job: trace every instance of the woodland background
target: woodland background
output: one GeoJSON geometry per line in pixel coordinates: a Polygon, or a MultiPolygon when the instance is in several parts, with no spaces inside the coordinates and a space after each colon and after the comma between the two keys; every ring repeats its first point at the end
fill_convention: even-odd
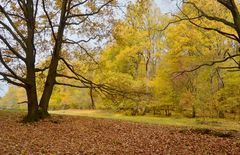
{"type": "MultiPolygon", "coordinates": [[[[199,117],[208,117],[240,119],[240,73],[238,69],[228,67],[240,61],[239,57],[219,63],[199,67],[200,65],[223,59],[230,54],[239,52],[239,44],[235,41],[215,32],[198,27],[187,21],[176,22],[167,27],[168,23],[178,20],[178,16],[182,16],[182,12],[175,13],[177,15],[162,14],[160,10],[152,0],[140,0],[135,3],[129,3],[123,19],[116,19],[109,34],[110,38],[99,53],[93,50],[88,53],[81,53],[73,55],[76,59],[71,63],[78,66],[77,71],[96,83],[102,83],[110,85],[124,92],[134,94],[118,97],[109,95],[105,95],[95,89],[89,88],[78,89],[65,86],[55,86],[50,102],[49,110],[78,109],[96,109],[109,110],[123,113],[127,115],[145,115],[170,116],[199,117]]],[[[26,95],[24,89],[11,85],[6,95],[0,99],[0,105],[1,109],[15,109],[26,110],[26,95]]],[[[210,1],[198,0],[197,4],[212,15],[216,15],[231,19],[230,14],[221,6],[214,1],[210,1]],[[219,9],[215,9],[217,4],[219,9]]],[[[200,20],[201,26],[219,27],[226,31],[233,31],[226,26],[218,22],[206,20],[200,20]]],[[[46,72],[41,72],[37,74],[38,92],[42,91],[43,87],[41,84],[46,76],[46,72]]],[[[198,13],[189,4],[180,8],[185,12],[193,16],[198,13]]],[[[63,72],[68,74],[68,70],[60,66],[63,72]]],[[[59,79],[67,83],[68,79],[59,79]]],[[[50,60],[47,60],[41,63],[46,64],[50,60]]]]}

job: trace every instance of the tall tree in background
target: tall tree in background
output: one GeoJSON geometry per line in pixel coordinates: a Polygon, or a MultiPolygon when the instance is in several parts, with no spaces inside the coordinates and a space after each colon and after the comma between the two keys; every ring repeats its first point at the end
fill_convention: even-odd
{"type": "Polygon", "coordinates": [[[26,121],[33,121],[47,116],[49,102],[55,84],[64,85],[80,88],[98,88],[102,90],[107,88],[94,83],[76,72],[70,61],[74,59],[76,51],[82,51],[87,53],[91,56],[88,52],[86,43],[94,44],[101,40],[101,36],[104,36],[103,27],[107,30],[111,27],[105,25],[109,22],[108,18],[111,14],[111,10],[109,6],[115,4],[114,0],[55,0],[19,0],[15,1],[5,0],[0,0],[0,7],[0,74],[3,80],[11,84],[22,87],[26,90],[28,107],[28,113],[26,117],[26,121]],[[44,87],[42,92],[38,95],[36,77],[43,72],[47,72],[47,76],[44,80],[44,87]],[[65,78],[80,81],[82,85],[75,85],[67,83],[61,83],[56,80],[59,78],[65,78]],[[65,75],[59,67],[60,63],[70,70],[71,75],[65,75]]]}
{"type": "Polygon", "coordinates": [[[231,52],[226,50],[224,57],[221,59],[210,62],[205,63],[194,68],[183,72],[190,72],[198,69],[204,66],[212,66],[215,64],[223,63],[230,60],[235,63],[229,66],[224,65],[220,68],[225,69],[232,71],[239,71],[240,67],[240,50],[238,49],[240,41],[240,15],[239,8],[240,2],[237,0],[222,0],[210,1],[202,0],[198,1],[194,0],[183,0],[181,9],[179,6],[180,11],[178,15],[174,16],[180,21],[189,21],[193,25],[197,27],[208,31],[212,31],[224,36],[234,41],[232,45],[236,47],[236,50],[231,52]],[[216,7],[218,9],[212,9],[216,7]]]}
{"type": "MultiPolygon", "coordinates": [[[[156,70],[160,62],[162,53],[164,52],[163,47],[164,33],[158,30],[165,24],[162,24],[168,20],[167,16],[163,15],[160,10],[155,4],[153,0],[137,0],[136,2],[128,5],[124,19],[120,20],[114,25],[113,30],[113,42],[106,47],[101,56],[101,60],[103,67],[105,71],[112,74],[111,78],[115,76],[116,78],[108,81],[114,81],[115,84],[122,82],[126,83],[131,81],[130,87],[124,87],[128,89],[134,87],[139,89],[143,92],[146,92],[147,96],[142,96],[141,101],[137,101],[136,104],[132,104],[130,107],[137,110],[141,107],[141,108],[145,109],[147,104],[143,104],[139,106],[142,102],[150,103],[152,91],[150,87],[150,84],[156,74],[156,70]]],[[[120,84],[119,84],[121,88],[125,84],[120,84]]],[[[103,80],[108,80],[105,76],[103,80]]]]}
{"type": "MultiPolygon", "coordinates": [[[[174,15],[175,19],[174,23],[181,21],[181,24],[175,24],[179,26],[182,24],[189,27],[187,31],[191,32],[193,30],[199,31],[200,33],[196,32],[191,36],[186,32],[179,30],[175,31],[178,33],[173,33],[173,40],[171,41],[172,49],[180,51],[181,55],[175,55],[179,61],[182,58],[186,60],[188,59],[186,56],[195,58],[190,62],[178,64],[177,80],[188,76],[189,78],[192,74],[199,75],[194,77],[198,82],[194,84],[196,88],[195,97],[203,103],[209,103],[213,105],[217,102],[217,108],[218,117],[224,117],[222,109],[227,110],[226,105],[233,109],[239,106],[235,98],[235,103],[227,102],[223,95],[218,95],[230,92],[227,88],[233,83],[226,75],[231,71],[232,79],[235,79],[237,74],[239,77],[240,65],[240,51],[239,47],[240,39],[239,41],[240,32],[239,34],[240,27],[239,23],[240,19],[239,8],[240,3],[236,0],[218,0],[214,1],[198,0],[182,0],[182,5],[179,9],[178,13],[174,15]],[[203,86],[203,82],[199,82],[208,76],[210,86],[203,86]],[[205,71],[199,69],[204,66],[213,66],[205,71]],[[191,74],[183,76],[182,75],[187,72],[191,74]],[[182,44],[185,46],[179,46],[178,43],[182,44]],[[207,89],[210,93],[205,93],[207,89]],[[198,41],[192,39],[195,37],[198,41]],[[197,70],[199,71],[192,73],[190,73],[197,70]],[[175,39],[176,43],[173,43],[175,39]],[[206,94],[210,96],[208,98],[206,94]],[[188,40],[190,38],[193,40],[188,40]],[[213,39],[210,43],[209,41],[213,39]],[[205,88],[209,87],[209,89],[205,88]]],[[[236,94],[239,92],[235,90],[236,94]]]]}

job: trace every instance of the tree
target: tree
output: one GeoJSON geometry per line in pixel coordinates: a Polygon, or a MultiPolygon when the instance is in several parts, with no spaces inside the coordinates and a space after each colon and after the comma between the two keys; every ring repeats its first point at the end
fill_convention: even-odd
{"type": "Polygon", "coordinates": [[[218,113],[222,115],[223,113],[220,103],[222,102],[216,101],[215,96],[217,93],[219,98],[222,98],[225,94],[219,95],[219,91],[222,92],[228,90],[224,88],[225,82],[232,82],[228,80],[223,79],[223,73],[225,73],[222,69],[232,72],[239,71],[240,67],[239,34],[239,27],[237,19],[239,18],[239,2],[229,0],[223,1],[220,0],[216,1],[207,1],[203,0],[199,1],[193,0],[184,0],[179,10],[178,14],[174,15],[174,25],[172,31],[170,27],[171,34],[166,37],[171,37],[170,43],[170,49],[177,64],[178,72],[175,80],[179,83],[181,79],[183,79],[190,82],[191,86],[195,87],[191,93],[195,93],[193,97],[197,99],[195,103],[209,103],[213,106],[214,104],[217,105],[218,113]],[[199,70],[204,66],[214,66],[205,70],[199,70]],[[185,73],[190,73],[187,75],[181,76],[185,73]],[[207,81],[204,85],[203,80],[207,81]],[[185,79],[190,76],[189,80],[185,79]],[[194,74],[197,76],[192,76],[194,74]],[[212,9],[217,8],[219,9],[212,9]]]}
{"type": "MultiPolygon", "coordinates": [[[[135,105],[129,102],[124,103],[131,105],[125,109],[130,109],[129,107],[137,111],[140,109],[146,109],[147,105],[150,101],[153,92],[150,89],[150,81],[153,80],[156,73],[156,69],[160,61],[161,55],[163,51],[162,46],[162,40],[164,40],[163,32],[157,30],[162,27],[164,20],[167,20],[167,16],[161,14],[160,9],[156,7],[153,0],[137,0],[136,2],[128,5],[126,12],[125,18],[119,21],[114,25],[113,30],[113,42],[106,47],[101,56],[101,61],[103,65],[104,70],[113,73],[107,73],[112,75],[111,77],[115,76],[118,81],[114,81],[116,85],[116,83],[127,83],[127,80],[130,84],[131,88],[138,86],[138,89],[149,94],[145,99],[142,95],[141,101],[137,101],[135,105]],[[139,102],[146,102],[142,103],[139,102]]],[[[120,84],[121,86],[124,86],[124,84],[120,84]]],[[[103,78],[106,80],[109,78],[103,78]]],[[[113,77],[111,80],[113,81],[113,77]]]]}
{"type": "MultiPolygon", "coordinates": [[[[214,93],[217,91],[215,83],[218,79],[222,84],[222,73],[219,68],[230,64],[223,63],[220,65],[215,65],[211,67],[205,68],[198,68],[195,72],[191,71],[187,74],[182,74],[186,68],[191,68],[195,69],[199,64],[203,63],[207,63],[216,60],[222,59],[226,55],[226,51],[233,54],[236,50],[232,45],[232,40],[225,37],[216,33],[211,31],[207,31],[193,25],[187,21],[182,21],[167,29],[165,33],[166,35],[166,48],[169,50],[165,58],[172,66],[166,68],[172,68],[171,72],[173,72],[168,74],[173,74],[174,83],[176,85],[174,90],[177,90],[179,97],[180,109],[184,109],[188,103],[192,106],[192,116],[197,113],[193,112],[199,109],[203,109],[201,103],[211,103],[210,99],[213,98],[214,93]],[[174,73],[178,72],[177,77],[174,73]],[[192,102],[186,102],[187,100],[192,102]]],[[[207,23],[208,26],[220,26],[215,23],[207,23]]],[[[163,64],[166,66],[166,62],[163,64]]],[[[206,105],[203,107],[207,107],[206,105]]]]}
{"type": "MultiPolygon", "coordinates": [[[[180,14],[175,16],[178,20],[175,22],[182,21],[188,21],[193,25],[197,27],[208,31],[212,31],[224,36],[236,42],[231,46],[235,46],[239,47],[240,39],[240,18],[239,5],[239,1],[233,0],[225,0],[207,1],[203,0],[199,1],[193,0],[182,0],[182,8],[179,7],[180,11],[180,14]],[[218,9],[211,9],[216,8],[218,9]]],[[[239,71],[240,67],[239,59],[240,55],[240,51],[237,47],[233,53],[226,51],[226,55],[221,59],[202,64],[192,69],[186,70],[183,72],[191,72],[200,68],[204,66],[213,66],[213,65],[225,62],[232,59],[235,63],[234,65],[221,67],[221,69],[225,69],[235,71],[239,71]]]]}
{"type": "Polygon", "coordinates": [[[10,1],[0,0],[0,46],[0,74],[3,80],[11,84],[24,88],[27,96],[28,109],[28,113],[26,117],[26,121],[34,121],[48,116],[48,108],[50,99],[55,85],[63,85],[80,88],[90,88],[99,89],[107,93],[108,86],[99,85],[95,83],[76,72],[71,62],[74,58],[75,51],[81,51],[89,54],[86,43],[92,44],[96,43],[96,40],[100,41],[104,35],[102,31],[104,26],[108,30],[111,28],[106,26],[109,21],[111,13],[111,9],[110,5],[114,5],[115,0],[94,0],[90,1],[86,0],[82,1],[74,0],[57,0],[53,1],[47,0],[24,0],[10,1]],[[43,89],[41,93],[37,93],[37,83],[36,78],[43,72],[47,73],[44,83],[43,89]],[[56,80],[60,78],[65,78],[80,81],[82,85],[77,85],[66,83],[61,83],[56,80]],[[71,73],[71,75],[64,74],[59,67],[59,64],[63,64],[71,73]]]}

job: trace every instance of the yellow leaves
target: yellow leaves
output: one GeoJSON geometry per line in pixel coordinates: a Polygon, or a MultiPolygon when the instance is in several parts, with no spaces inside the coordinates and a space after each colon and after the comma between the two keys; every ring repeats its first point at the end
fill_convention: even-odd
{"type": "MultiPolygon", "coordinates": [[[[118,0],[113,0],[109,3],[114,6],[115,5],[117,4],[118,0]]],[[[105,3],[108,3],[110,1],[108,0],[104,0],[105,3]]]]}
{"type": "Polygon", "coordinates": [[[10,50],[6,50],[5,49],[4,54],[9,55],[13,55],[13,52],[10,50]]]}
{"type": "MultiPolygon", "coordinates": [[[[3,52],[6,57],[3,57],[3,59],[5,63],[9,63],[13,61],[14,60],[10,57],[14,56],[13,52],[10,50],[6,50],[3,52]]],[[[16,49],[15,48],[15,50],[16,50],[16,49]]]]}
{"type": "Polygon", "coordinates": [[[147,40],[148,40],[147,36],[148,34],[147,30],[142,30],[137,27],[132,26],[127,23],[123,22],[117,22],[119,23],[115,24],[113,32],[113,36],[119,45],[120,44],[122,46],[134,46],[132,45],[144,46],[146,47],[147,40]]]}
{"type": "Polygon", "coordinates": [[[17,92],[16,90],[16,95],[18,102],[21,102],[26,101],[26,93],[24,89],[22,88],[18,88],[17,92]]]}
{"type": "Polygon", "coordinates": [[[96,5],[96,1],[95,0],[91,0],[89,1],[88,1],[86,5],[87,5],[89,9],[93,12],[97,11],[98,7],[96,5]]]}
{"type": "Polygon", "coordinates": [[[18,8],[16,3],[10,3],[10,6],[12,10],[19,10],[19,8],[18,8]]]}
{"type": "Polygon", "coordinates": [[[55,5],[58,7],[56,8],[61,8],[62,6],[62,0],[55,0],[55,5]]]}
{"type": "Polygon", "coordinates": [[[5,63],[9,63],[12,62],[12,59],[8,58],[3,58],[3,59],[5,63]]]}
{"type": "MultiPolygon", "coordinates": [[[[190,2],[192,2],[202,11],[210,17],[217,17],[230,22],[233,22],[233,19],[230,11],[216,0],[190,0],[190,2]]],[[[215,20],[210,19],[210,20],[204,17],[201,17],[203,18],[193,20],[194,22],[195,23],[200,25],[204,27],[208,27],[210,26],[219,29],[223,29],[227,28],[230,29],[228,27],[220,22],[218,22],[215,20]]],[[[202,14],[201,13],[201,12],[196,9],[193,4],[186,3],[183,7],[183,11],[185,15],[187,14],[190,18],[193,17],[197,17],[202,14]]],[[[184,15],[180,13],[180,14],[184,16],[184,15]]]]}
{"type": "MultiPolygon", "coordinates": [[[[109,0],[102,0],[101,2],[94,0],[88,0],[88,3],[87,1],[86,5],[91,12],[95,12],[104,4],[110,3],[109,2],[109,0]]],[[[115,5],[117,2],[118,1],[114,0],[110,2],[111,5],[115,5]]],[[[104,10],[106,14],[107,13],[111,13],[111,11],[109,10],[104,10]]]]}
{"type": "Polygon", "coordinates": [[[40,16],[39,17],[39,18],[47,20],[47,16],[45,14],[40,16]]]}
{"type": "Polygon", "coordinates": [[[126,47],[125,49],[121,50],[121,51],[116,57],[116,61],[122,61],[128,57],[133,56],[135,56],[135,52],[134,47],[126,47]]]}
{"type": "Polygon", "coordinates": [[[194,103],[195,98],[193,94],[192,93],[187,91],[188,92],[183,93],[181,97],[180,104],[184,106],[192,106],[194,103]]]}
{"type": "MultiPolygon", "coordinates": [[[[187,22],[182,22],[168,29],[167,33],[166,31],[168,46],[170,47],[170,51],[173,55],[180,56],[204,56],[210,54],[208,53],[213,53],[217,50],[216,47],[222,46],[220,45],[215,45],[226,40],[226,38],[214,32],[210,31],[206,31],[202,29],[196,27],[187,22]]],[[[208,27],[215,27],[215,25],[208,25],[208,27]]]]}

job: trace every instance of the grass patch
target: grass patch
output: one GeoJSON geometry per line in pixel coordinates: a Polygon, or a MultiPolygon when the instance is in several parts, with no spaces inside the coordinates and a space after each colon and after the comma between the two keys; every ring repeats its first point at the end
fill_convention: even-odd
{"type": "Polygon", "coordinates": [[[98,118],[103,118],[110,119],[127,121],[145,123],[163,125],[178,126],[187,127],[198,128],[202,128],[218,130],[231,130],[240,131],[240,124],[239,122],[225,119],[221,119],[203,118],[196,118],[190,119],[192,118],[176,117],[167,117],[145,116],[127,116],[119,113],[115,113],[106,111],[96,110],[61,110],[57,111],[52,111],[49,113],[54,114],[66,115],[79,116],[89,117],[98,118]]]}

